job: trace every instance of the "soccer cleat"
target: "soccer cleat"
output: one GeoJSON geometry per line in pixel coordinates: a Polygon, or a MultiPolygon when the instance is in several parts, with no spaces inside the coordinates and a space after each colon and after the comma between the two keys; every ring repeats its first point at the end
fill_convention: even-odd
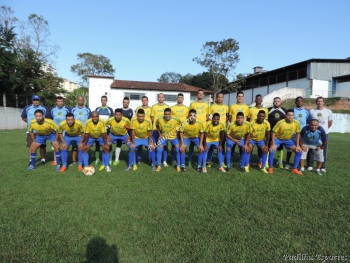
{"type": "Polygon", "coordinates": [[[188,162],[188,167],[191,168],[192,168],[192,163],[190,162],[188,162]]]}
{"type": "Polygon", "coordinates": [[[27,169],[29,171],[35,170],[37,168],[33,167],[35,166],[29,165],[27,169]]]}
{"type": "Polygon", "coordinates": [[[240,170],[242,173],[246,173],[246,171],[244,167],[241,167],[240,170]]]}
{"type": "Polygon", "coordinates": [[[201,170],[202,173],[207,173],[207,168],[205,167],[204,166],[201,170]]]}
{"type": "Polygon", "coordinates": [[[271,166],[269,169],[268,167],[268,172],[269,174],[273,174],[274,172],[273,168],[271,166]]]}
{"type": "Polygon", "coordinates": [[[321,168],[321,172],[327,173],[326,172],[326,168],[321,168]]]}
{"type": "Polygon", "coordinates": [[[56,166],[57,164],[57,162],[53,161],[52,163],[51,161],[51,166],[56,166]]]}
{"type": "Polygon", "coordinates": [[[180,166],[177,166],[177,172],[181,172],[181,170],[180,166]]]}
{"type": "Polygon", "coordinates": [[[227,169],[226,167],[226,172],[230,172],[231,168],[229,166],[227,169]]]}
{"type": "Polygon", "coordinates": [[[168,165],[166,161],[163,162],[164,167],[168,167],[168,165]]]}
{"type": "Polygon", "coordinates": [[[321,171],[317,169],[315,171],[317,175],[322,175],[321,171]]]}
{"type": "Polygon", "coordinates": [[[141,164],[141,160],[138,160],[137,163],[137,165],[140,165],[141,164]]]}
{"type": "Polygon", "coordinates": [[[222,166],[225,170],[227,168],[226,164],[223,162],[222,161],[222,166]]]}
{"type": "Polygon", "coordinates": [[[176,161],[172,161],[172,166],[175,166],[173,167],[177,166],[177,162],[176,161]]]}
{"type": "Polygon", "coordinates": [[[62,166],[59,171],[62,172],[64,172],[68,169],[64,166],[62,166]]]}
{"type": "Polygon", "coordinates": [[[152,166],[152,171],[156,171],[156,167],[154,166],[152,166]]]}
{"type": "Polygon", "coordinates": [[[200,173],[202,173],[204,168],[205,167],[201,168],[203,167],[197,167],[197,171],[200,173]]]}
{"type": "Polygon", "coordinates": [[[181,172],[185,172],[186,171],[185,167],[181,167],[181,172]]]}
{"type": "Polygon", "coordinates": [[[244,168],[247,173],[249,173],[249,166],[245,166],[244,168]]]}
{"type": "Polygon", "coordinates": [[[59,165],[57,165],[55,170],[58,171],[60,171],[61,166],[59,165]]]}
{"type": "Polygon", "coordinates": [[[102,164],[99,168],[99,171],[103,171],[105,168],[104,164],[103,166],[102,164]]]}
{"type": "Polygon", "coordinates": [[[265,169],[267,168],[264,168],[259,170],[264,173],[268,173],[269,172],[265,169]]]}
{"type": "Polygon", "coordinates": [[[218,169],[220,170],[218,171],[224,172],[222,173],[226,173],[226,170],[222,167],[218,169]]]}
{"type": "Polygon", "coordinates": [[[211,162],[207,162],[207,168],[211,168],[213,163],[211,162]]]}
{"type": "Polygon", "coordinates": [[[101,161],[99,160],[101,159],[96,159],[95,162],[96,165],[99,165],[101,161]]]}
{"type": "Polygon", "coordinates": [[[305,170],[304,166],[303,168],[302,166],[300,169],[301,172],[304,172],[305,170]]]}
{"type": "Polygon", "coordinates": [[[114,161],[113,164],[113,166],[117,166],[119,163],[119,161],[114,161]]]}
{"type": "Polygon", "coordinates": [[[267,162],[265,166],[267,168],[269,168],[269,164],[267,162]]]}
{"type": "Polygon", "coordinates": [[[299,171],[295,168],[293,168],[291,172],[298,175],[302,176],[303,174],[303,173],[299,171]]]}
{"type": "Polygon", "coordinates": [[[73,161],[69,166],[69,167],[74,166],[78,163],[75,161],[73,161]]]}
{"type": "Polygon", "coordinates": [[[106,166],[105,170],[107,171],[105,172],[111,172],[112,171],[110,167],[111,166],[106,166]]]}
{"type": "Polygon", "coordinates": [[[83,171],[83,166],[79,165],[81,166],[78,166],[78,171],[81,171],[79,172],[83,171]]]}
{"type": "Polygon", "coordinates": [[[261,170],[262,167],[262,164],[263,163],[259,162],[258,165],[258,166],[261,170]]]}
{"type": "Polygon", "coordinates": [[[161,170],[161,166],[158,166],[156,170],[156,172],[162,171],[161,170]]]}
{"type": "Polygon", "coordinates": [[[136,171],[137,169],[137,165],[133,165],[133,171],[136,171]]]}
{"type": "Polygon", "coordinates": [[[132,166],[128,166],[125,170],[126,171],[131,171],[132,170],[132,166]]]}
{"type": "Polygon", "coordinates": [[[310,166],[306,169],[309,171],[312,171],[313,169],[314,168],[310,166]]]}
{"type": "Polygon", "coordinates": [[[43,160],[41,160],[41,165],[45,165],[46,164],[46,160],[41,159],[43,160]]]}
{"type": "Polygon", "coordinates": [[[283,169],[284,169],[283,163],[278,163],[278,168],[283,169]]]}
{"type": "Polygon", "coordinates": [[[284,169],[289,170],[290,169],[290,165],[288,164],[287,163],[284,167],[284,169]]]}

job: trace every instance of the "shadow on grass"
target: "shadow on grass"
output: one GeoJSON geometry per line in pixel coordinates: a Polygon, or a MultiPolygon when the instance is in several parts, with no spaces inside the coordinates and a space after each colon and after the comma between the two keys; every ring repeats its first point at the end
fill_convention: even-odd
{"type": "Polygon", "coordinates": [[[118,255],[118,251],[116,245],[113,245],[109,246],[103,238],[99,237],[94,237],[96,238],[91,239],[87,245],[86,252],[86,256],[87,260],[81,263],[119,263],[118,255]]]}

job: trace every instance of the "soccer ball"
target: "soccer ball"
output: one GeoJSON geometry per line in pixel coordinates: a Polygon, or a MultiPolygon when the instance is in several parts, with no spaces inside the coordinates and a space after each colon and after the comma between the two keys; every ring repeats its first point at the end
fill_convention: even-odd
{"type": "Polygon", "coordinates": [[[95,172],[95,168],[92,166],[85,166],[83,171],[86,176],[92,176],[95,172]]]}

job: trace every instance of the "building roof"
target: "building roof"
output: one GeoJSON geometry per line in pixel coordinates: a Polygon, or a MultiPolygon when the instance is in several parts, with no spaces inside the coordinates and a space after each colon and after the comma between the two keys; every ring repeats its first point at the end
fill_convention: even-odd
{"type": "MultiPolygon", "coordinates": [[[[137,81],[121,80],[113,80],[115,81],[111,84],[111,88],[120,89],[124,89],[145,90],[152,90],[165,91],[186,92],[198,92],[198,90],[202,88],[200,88],[189,85],[182,83],[173,83],[151,82],[137,81]]],[[[205,93],[211,94],[215,92],[212,91],[203,89],[205,93]]]]}
{"type": "Polygon", "coordinates": [[[88,75],[88,77],[93,78],[107,78],[114,79],[114,76],[102,75],[88,75]]]}

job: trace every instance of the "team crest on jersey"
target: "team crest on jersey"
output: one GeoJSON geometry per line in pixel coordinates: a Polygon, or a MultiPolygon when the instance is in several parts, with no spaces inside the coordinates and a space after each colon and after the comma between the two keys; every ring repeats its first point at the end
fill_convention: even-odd
{"type": "Polygon", "coordinates": [[[58,116],[61,116],[62,114],[62,112],[58,112],[58,116]]]}
{"type": "Polygon", "coordinates": [[[299,114],[298,117],[301,118],[304,116],[301,114],[299,114]]]}
{"type": "Polygon", "coordinates": [[[322,113],[317,113],[317,117],[322,117],[322,113]]]}
{"type": "Polygon", "coordinates": [[[80,110],[79,115],[83,115],[83,111],[82,113],[80,110]]]}
{"type": "Polygon", "coordinates": [[[280,114],[278,113],[276,113],[275,116],[275,118],[280,118],[280,114]]]}

